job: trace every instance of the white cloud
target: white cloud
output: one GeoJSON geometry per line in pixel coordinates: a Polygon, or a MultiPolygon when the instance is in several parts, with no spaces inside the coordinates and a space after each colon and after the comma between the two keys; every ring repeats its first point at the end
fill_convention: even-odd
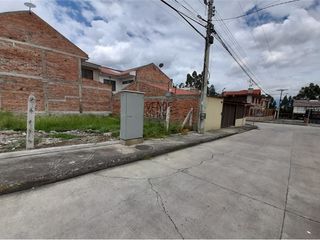
{"type": "MultiPolygon", "coordinates": [[[[186,74],[195,70],[201,73],[203,65],[204,40],[187,25],[179,16],[158,0],[92,0],[78,1],[82,17],[89,25],[69,15],[77,10],[60,5],[54,0],[47,1],[32,0],[38,7],[34,10],[37,14],[89,54],[90,61],[116,68],[130,68],[151,62],[165,64],[163,70],[177,83],[185,81],[186,74]]],[[[249,27],[243,19],[227,21],[226,24],[237,40],[242,49],[229,40],[232,47],[238,49],[242,59],[248,64],[259,80],[261,85],[272,94],[274,90],[280,87],[290,88],[290,93],[294,94],[300,87],[312,81],[319,83],[320,79],[320,48],[318,42],[320,38],[320,4],[316,5],[316,0],[302,0],[295,3],[268,9],[263,13],[269,13],[275,20],[256,27],[249,27]],[[286,20],[278,21],[282,18],[286,20]]],[[[225,87],[229,90],[248,87],[248,78],[240,69],[229,55],[221,47],[216,40],[212,50],[212,59],[210,65],[210,81],[220,90],[225,87]]],[[[266,1],[215,0],[216,8],[223,18],[236,16],[252,8],[256,2],[261,6],[267,5],[266,1]]],[[[26,9],[23,4],[25,0],[1,0],[0,12],[26,9]]],[[[202,1],[186,0],[200,14],[205,18],[205,10],[202,1]]],[[[228,41],[229,39],[221,22],[215,22],[217,28],[228,41]]],[[[169,2],[183,10],[174,0],[169,2]]]]}

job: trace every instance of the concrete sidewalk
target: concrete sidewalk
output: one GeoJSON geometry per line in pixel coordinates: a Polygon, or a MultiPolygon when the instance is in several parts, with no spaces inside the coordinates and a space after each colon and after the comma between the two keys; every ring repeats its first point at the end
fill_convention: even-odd
{"type": "Polygon", "coordinates": [[[34,150],[0,154],[0,195],[3,194],[27,189],[39,186],[45,184],[59,181],[88,173],[132,162],[157,156],[166,153],[208,142],[251,130],[257,127],[248,125],[241,128],[233,128],[223,129],[202,135],[195,133],[191,133],[187,135],[177,135],[162,139],[150,140],[146,141],[142,144],[133,146],[125,146],[117,142],[73,146],[34,150]]]}

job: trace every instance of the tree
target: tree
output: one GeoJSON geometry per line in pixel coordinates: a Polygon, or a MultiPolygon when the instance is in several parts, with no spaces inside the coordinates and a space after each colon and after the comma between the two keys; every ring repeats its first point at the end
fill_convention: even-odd
{"type": "Polygon", "coordinates": [[[185,86],[185,84],[183,83],[181,83],[177,86],[180,88],[184,88],[185,86]]]}
{"type": "Polygon", "coordinates": [[[195,88],[199,90],[201,90],[202,82],[202,74],[197,74],[197,72],[195,71],[191,74],[193,75],[187,74],[186,84],[185,82],[185,87],[195,88]]]}
{"type": "Polygon", "coordinates": [[[313,100],[320,99],[320,89],[319,85],[312,83],[310,83],[309,86],[303,87],[300,90],[297,96],[294,97],[294,99],[306,99],[313,100]]]}
{"type": "MultiPolygon", "coordinates": [[[[183,86],[186,87],[195,88],[199,90],[201,90],[202,86],[202,78],[203,80],[202,74],[198,74],[195,70],[191,75],[189,74],[187,74],[187,77],[186,82],[183,86]]],[[[214,96],[218,95],[213,84],[211,84],[210,87],[207,88],[207,96],[214,96]]],[[[182,86],[180,83],[179,87],[182,86]]],[[[208,80],[208,84],[209,86],[209,82],[208,80]]]]}
{"type": "Polygon", "coordinates": [[[208,89],[207,94],[207,95],[211,97],[213,96],[217,96],[218,94],[215,89],[214,85],[212,83],[208,89]]]}
{"type": "Polygon", "coordinates": [[[291,96],[287,97],[287,95],[286,95],[281,102],[281,111],[285,113],[291,113],[293,110],[293,98],[291,96]]]}
{"type": "Polygon", "coordinates": [[[280,107],[282,109],[286,109],[287,108],[289,103],[287,95],[284,95],[286,96],[282,99],[280,107]]]}
{"type": "Polygon", "coordinates": [[[276,109],[276,104],[277,106],[276,102],[273,97],[270,97],[270,101],[269,108],[272,109],[276,109]]]}

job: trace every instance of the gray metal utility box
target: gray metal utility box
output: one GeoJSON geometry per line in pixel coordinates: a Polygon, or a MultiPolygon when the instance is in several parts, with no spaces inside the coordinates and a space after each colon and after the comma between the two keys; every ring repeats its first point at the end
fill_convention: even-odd
{"type": "Polygon", "coordinates": [[[126,142],[130,140],[143,140],[143,133],[144,111],[144,93],[140,92],[132,91],[122,91],[120,101],[121,99],[121,122],[120,135],[120,139],[126,142]]]}

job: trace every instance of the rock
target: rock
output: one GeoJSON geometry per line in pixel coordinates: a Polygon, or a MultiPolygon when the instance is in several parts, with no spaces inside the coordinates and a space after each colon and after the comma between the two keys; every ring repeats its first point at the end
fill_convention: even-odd
{"type": "Polygon", "coordinates": [[[112,132],[106,132],[108,133],[104,133],[103,136],[110,137],[112,136],[112,132]]]}

